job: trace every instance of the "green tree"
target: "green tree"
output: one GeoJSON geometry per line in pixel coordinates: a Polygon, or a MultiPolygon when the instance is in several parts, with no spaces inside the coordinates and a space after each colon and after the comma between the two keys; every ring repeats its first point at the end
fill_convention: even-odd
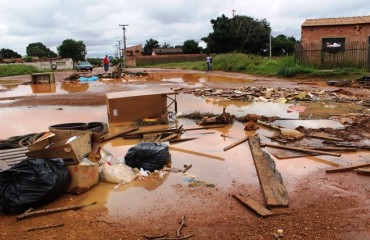
{"type": "Polygon", "coordinates": [[[199,43],[194,40],[186,40],[181,48],[184,54],[196,54],[201,52],[202,50],[202,49],[199,45],[199,43]]]}
{"type": "Polygon", "coordinates": [[[3,58],[21,58],[21,55],[14,51],[10,49],[8,49],[2,48],[0,51],[0,56],[3,58]]]}
{"type": "Polygon", "coordinates": [[[271,44],[272,55],[275,56],[290,55],[294,53],[294,48],[297,41],[294,37],[288,37],[282,34],[279,35],[275,37],[272,37],[271,44]]]}
{"type": "Polygon", "coordinates": [[[174,48],[168,43],[164,42],[164,44],[159,48],[174,48]]]}
{"type": "Polygon", "coordinates": [[[142,51],[143,55],[151,55],[153,48],[159,48],[160,46],[158,41],[153,39],[148,39],[150,40],[147,40],[145,45],[144,46],[142,51]]]}
{"type": "Polygon", "coordinates": [[[52,51],[43,44],[40,42],[36,42],[38,43],[31,43],[27,46],[26,51],[27,55],[30,56],[42,58],[55,57],[58,55],[56,53],[52,51]]]}
{"type": "Polygon", "coordinates": [[[207,43],[207,51],[210,52],[220,53],[235,52],[258,54],[260,50],[266,48],[269,42],[269,34],[271,30],[269,24],[265,19],[259,20],[246,16],[236,16],[232,18],[229,18],[224,15],[210,21],[213,26],[213,32],[201,39],[207,43]]]}
{"type": "Polygon", "coordinates": [[[72,39],[67,39],[63,41],[61,45],[57,47],[57,48],[59,55],[60,56],[64,58],[72,58],[74,62],[75,61],[84,60],[86,55],[87,55],[86,47],[83,41],[76,41],[72,39]]]}

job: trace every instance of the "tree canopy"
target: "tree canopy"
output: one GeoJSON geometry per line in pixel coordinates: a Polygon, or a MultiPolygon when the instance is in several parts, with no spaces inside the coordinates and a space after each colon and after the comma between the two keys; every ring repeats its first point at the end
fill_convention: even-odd
{"type": "Polygon", "coordinates": [[[60,57],[65,58],[72,58],[74,62],[75,61],[84,60],[87,53],[86,46],[83,41],[76,41],[72,39],[67,39],[63,41],[61,45],[57,47],[58,52],[60,57]]]}
{"type": "Polygon", "coordinates": [[[153,39],[148,39],[150,40],[147,40],[145,45],[144,46],[142,51],[143,55],[151,55],[153,48],[159,48],[160,46],[158,41],[153,39]]]}
{"type": "Polygon", "coordinates": [[[294,48],[297,41],[294,37],[288,37],[282,34],[279,35],[275,37],[272,37],[271,44],[272,56],[290,55],[294,53],[294,48]]]}
{"type": "Polygon", "coordinates": [[[14,51],[10,49],[8,49],[2,48],[0,51],[0,57],[5,58],[21,58],[21,55],[14,51]]]}
{"type": "Polygon", "coordinates": [[[29,56],[42,58],[57,57],[57,55],[56,53],[52,51],[43,44],[40,42],[36,42],[38,43],[31,43],[27,46],[26,51],[27,55],[29,56]]]}
{"type": "Polygon", "coordinates": [[[199,45],[199,43],[194,40],[186,40],[181,48],[184,54],[196,54],[201,52],[202,50],[202,49],[199,45]]]}
{"type": "Polygon", "coordinates": [[[268,46],[271,29],[269,23],[265,19],[259,20],[246,16],[240,16],[238,15],[232,18],[229,18],[224,15],[210,21],[213,26],[213,31],[206,37],[201,39],[207,43],[207,51],[217,53],[236,52],[257,54],[268,46]]]}

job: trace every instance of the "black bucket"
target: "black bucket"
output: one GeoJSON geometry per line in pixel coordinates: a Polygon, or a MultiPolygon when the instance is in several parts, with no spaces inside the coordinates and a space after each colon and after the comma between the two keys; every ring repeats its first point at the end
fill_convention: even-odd
{"type": "Polygon", "coordinates": [[[86,123],[63,123],[65,124],[60,124],[49,126],[49,130],[57,129],[58,130],[87,130],[88,128],[88,124],[86,123]]]}

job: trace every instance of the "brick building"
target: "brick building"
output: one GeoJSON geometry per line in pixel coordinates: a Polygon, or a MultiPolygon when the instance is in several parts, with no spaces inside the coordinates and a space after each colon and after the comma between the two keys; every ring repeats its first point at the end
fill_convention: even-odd
{"type": "Polygon", "coordinates": [[[370,23],[370,16],[360,16],[356,17],[331,18],[307,19],[301,26],[301,43],[298,47],[296,52],[301,62],[310,63],[307,65],[320,65],[324,67],[336,67],[346,65],[369,66],[370,23]]]}

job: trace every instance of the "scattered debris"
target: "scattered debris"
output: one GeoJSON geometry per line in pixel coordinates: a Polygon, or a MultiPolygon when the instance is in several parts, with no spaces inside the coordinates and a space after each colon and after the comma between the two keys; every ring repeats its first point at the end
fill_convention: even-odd
{"type": "Polygon", "coordinates": [[[23,214],[16,217],[17,220],[22,220],[27,218],[39,216],[44,215],[51,214],[64,211],[73,210],[78,210],[82,208],[97,204],[97,202],[93,202],[93,203],[82,205],[75,205],[63,207],[58,208],[41,210],[37,211],[33,211],[33,209],[30,209],[23,213],[23,214]]]}
{"type": "Polygon", "coordinates": [[[198,187],[202,186],[209,187],[215,187],[215,184],[208,183],[204,181],[195,179],[196,178],[186,178],[184,181],[188,182],[188,186],[191,187],[198,187]]]}
{"type": "Polygon", "coordinates": [[[231,113],[226,113],[226,108],[223,108],[223,113],[219,115],[212,117],[205,117],[197,124],[201,125],[218,124],[226,124],[234,122],[235,116],[230,114],[231,113]]]}
{"type": "Polygon", "coordinates": [[[31,231],[40,230],[52,228],[60,227],[64,226],[63,222],[62,224],[58,224],[50,225],[39,227],[35,227],[27,229],[27,231],[31,231]]]}
{"type": "Polygon", "coordinates": [[[182,173],[186,173],[192,166],[192,164],[185,164],[184,167],[184,171],[183,169],[182,173]]]}
{"type": "Polygon", "coordinates": [[[305,136],[300,131],[292,129],[284,128],[280,127],[267,123],[257,120],[258,125],[259,124],[273,129],[279,131],[282,136],[289,139],[290,140],[296,140],[301,139],[305,136]]]}

